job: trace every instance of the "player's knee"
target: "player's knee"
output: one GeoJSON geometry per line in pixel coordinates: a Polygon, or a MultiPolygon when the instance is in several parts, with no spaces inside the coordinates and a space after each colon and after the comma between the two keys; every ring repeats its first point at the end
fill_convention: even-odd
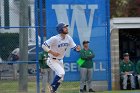
{"type": "Polygon", "coordinates": [[[65,71],[63,69],[63,77],[65,75],[65,71]]]}
{"type": "Polygon", "coordinates": [[[60,80],[57,82],[62,83],[64,79],[64,76],[62,76],[60,80]]]}
{"type": "Polygon", "coordinates": [[[61,71],[58,76],[63,77],[65,75],[65,71],[61,71]]]}
{"type": "Polygon", "coordinates": [[[63,72],[59,75],[61,75],[62,78],[65,74],[65,72],[63,72]]]}
{"type": "Polygon", "coordinates": [[[63,77],[65,75],[65,71],[63,71],[63,77]]]}

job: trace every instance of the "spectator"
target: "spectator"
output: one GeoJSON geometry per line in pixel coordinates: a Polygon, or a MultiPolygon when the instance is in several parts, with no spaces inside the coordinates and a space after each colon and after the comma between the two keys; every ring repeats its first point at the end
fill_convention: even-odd
{"type": "Polygon", "coordinates": [[[11,54],[12,58],[11,56],[11,61],[18,61],[19,59],[19,50],[20,52],[19,48],[15,48],[12,52],[11,54]]]}
{"type": "Polygon", "coordinates": [[[140,88],[140,60],[139,60],[136,65],[136,69],[138,76],[138,80],[139,86],[140,88]]]}
{"type": "MultiPolygon", "coordinates": [[[[19,48],[15,48],[10,55],[9,59],[11,60],[9,61],[14,61],[14,62],[19,60],[19,55],[20,49],[19,48]]],[[[15,79],[16,81],[18,72],[19,66],[19,64],[18,63],[14,63],[13,66],[13,79],[15,79]]]]}
{"type": "Polygon", "coordinates": [[[126,90],[127,88],[127,83],[128,77],[130,77],[131,89],[135,89],[135,84],[134,73],[135,69],[134,64],[130,61],[129,57],[129,53],[124,53],[123,56],[124,59],[120,62],[120,72],[121,76],[123,79],[123,89],[126,90]]]}
{"type": "Polygon", "coordinates": [[[93,64],[92,57],[93,59],[95,55],[93,54],[92,50],[90,50],[88,45],[89,41],[83,41],[83,47],[85,48],[81,49],[80,54],[80,58],[86,61],[80,66],[80,79],[81,77],[80,82],[80,92],[85,92],[86,90],[86,80],[88,85],[89,90],[87,91],[91,92],[95,92],[92,88],[92,82],[93,68],[93,64]]]}
{"type": "Polygon", "coordinates": [[[0,56],[0,63],[2,63],[2,58],[0,56]]]}
{"type": "Polygon", "coordinates": [[[44,93],[46,92],[46,89],[47,83],[50,84],[52,83],[53,76],[53,72],[46,63],[46,61],[48,57],[48,53],[44,51],[42,52],[40,52],[39,55],[39,64],[41,69],[42,79],[42,88],[41,92],[44,93]]]}

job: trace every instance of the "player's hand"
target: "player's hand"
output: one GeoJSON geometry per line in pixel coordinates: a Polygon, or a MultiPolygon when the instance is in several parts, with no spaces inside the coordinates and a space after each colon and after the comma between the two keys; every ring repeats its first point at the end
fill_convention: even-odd
{"type": "Polygon", "coordinates": [[[78,45],[76,48],[76,51],[80,51],[81,49],[82,48],[78,45]]]}
{"type": "Polygon", "coordinates": [[[125,75],[129,75],[129,72],[125,72],[125,75]]]}
{"type": "Polygon", "coordinates": [[[45,61],[48,59],[46,58],[42,59],[45,61]]]}

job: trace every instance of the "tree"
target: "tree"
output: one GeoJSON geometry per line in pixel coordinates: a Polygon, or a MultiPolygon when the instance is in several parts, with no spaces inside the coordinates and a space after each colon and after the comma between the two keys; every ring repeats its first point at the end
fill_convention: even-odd
{"type": "Polygon", "coordinates": [[[128,12],[127,10],[128,6],[129,0],[111,0],[111,4],[110,2],[111,6],[111,9],[110,7],[111,10],[110,9],[111,12],[111,17],[120,17],[125,16],[123,17],[127,16],[128,12]]]}
{"type": "Polygon", "coordinates": [[[116,17],[136,17],[140,16],[140,1],[138,0],[111,0],[110,2],[111,6],[110,4],[111,8],[110,6],[111,15],[111,18],[116,17]]]}

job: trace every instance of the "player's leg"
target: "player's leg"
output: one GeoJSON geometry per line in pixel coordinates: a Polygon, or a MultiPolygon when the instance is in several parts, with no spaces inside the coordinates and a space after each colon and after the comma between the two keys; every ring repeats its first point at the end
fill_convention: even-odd
{"type": "Polygon", "coordinates": [[[57,83],[55,80],[55,78],[52,84],[50,85],[54,86],[55,84],[54,90],[56,91],[58,87],[59,87],[63,80],[64,76],[65,73],[63,64],[63,60],[55,60],[58,62],[56,63],[60,65],[56,67],[58,74],[57,73],[55,77],[57,80],[58,76],[61,77],[57,83]],[[59,68],[59,66],[60,66],[60,67],[59,68]]]}
{"type": "Polygon", "coordinates": [[[123,89],[127,89],[127,84],[128,76],[127,75],[123,75],[123,89]]]}
{"type": "MultiPolygon", "coordinates": [[[[58,90],[57,89],[60,85],[63,80],[64,74],[56,74],[55,78],[54,79],[52,84],[50,85],[52,86],[54,91],[58,90]]],[[[59,69],[62,71],[60,67],[59,69]]]]}
{"type": "Polygon", "coordinates": [[[89,90],[89,92],[94,92],[96,91],[93,91],[92,80],[93,73],[93,69],[91,68],[92,69],[88,69],[87,72],[87,82],[89,90]]]}
{"type": "Polygon", "coordinates": [[[80,92],[84,92],[86,90],[82,90],[84,89],[84,85],[86,85],[86,81],[85,83],[87,74],[87,69],[85,68],[80,68],[80,92]]]}
{"type": "Polygon", "coordinates": [[[138,77],[139,89],[140,87],[140,75],[136,76],[138,77]]]}
{"type": "Polygon", "coordinates": [[[49,93],[50,93],[51,89],[50,91],[51,87],[51,83],[53,82],[54,75],[54,71],[50,68],[48,70],[48,78],[47,83],[48,81],[48,87],[49,93]]]}
{"type": "Polygon", "coordinates": [[[130,77],[131,87],[133,89],[135,89],[135,78],[132,74],[130,77]]]}
{"type": "Polygon", "coordinates": [[[51,68],[47,69],[49,70],[48,75],[48,84],[49,82],[50,86],[53,81],[54,76],[54,72],[51,68]]]}
{"type": "Polygon", "coordinates": [[[65,73],[64,68],[59,64],[58,60],[48,59],[47,63],[50,68],[54,71],[55,71],[56,76],[55,76],[52,84],[51,85],[53,89],[54,93],[56,91],[59,86],[61,82],[61,77],[62,79],[65,73]]]}
{"type": "Polygon", "coordinates": [[[13,64],[13,77],[15,81],[17,78],[18,65],[19,64],[13,64]]]}
{"type": "MultiPolygon", "coordinates": [[[[64,69],[64,67],[63,60],[59,60],[58,62],[63,69],[64,69]]],[[[64,79],[64,74],[60,80],[61,83],[64,79]]]]}
{"type": "Polygon", "coordinates": [[[45,68],[42,74],[42,91],[41,89],[42,93],[44,93],[46,92],[47,81],[48,79],[48,70],[46,69],[45,68]]]}

